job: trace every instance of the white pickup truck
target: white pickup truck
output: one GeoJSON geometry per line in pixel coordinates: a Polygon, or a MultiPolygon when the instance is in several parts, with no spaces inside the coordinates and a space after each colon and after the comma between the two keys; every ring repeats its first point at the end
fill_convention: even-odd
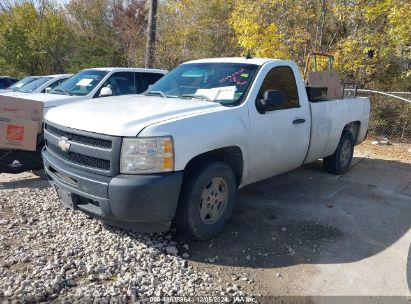
{"type": "Polygon", "coordinates": [[[368,98],[350,98],[309,102],[305,85],[294,62],[274,59],[220,58],[191,61],[179,66],[156,83],[143,95],[126,96],[107,98],[97,104],[87,101],[52,109],[46,114],[44,161],[46,171],[62,201],[68,207],[82,211],[112,224],[141,231],[166,231],[172,223],[195,239],[207,239],[220,232],[233,211],[238,188],[287,171],[322,158],[327,172],[342,174],[350,168],[354,146],[363,141],[367,132],[370,107],[368,98]]]}

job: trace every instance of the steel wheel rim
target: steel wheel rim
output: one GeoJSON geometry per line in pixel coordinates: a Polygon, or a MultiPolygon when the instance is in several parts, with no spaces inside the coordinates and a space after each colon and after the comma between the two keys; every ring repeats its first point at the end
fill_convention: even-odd
{"type": "Polygon", "coordinates": [[[348,165],[351,157],[351,144],[349,140],[346,140],[343,144],[342,149],[341,147],[340,163],[342,167],[344,167],[348,165]]]}
{"type": "Polygon", "coordinates": [[[200,216],[201,220],[206,224],[214,224],[220,220],[227,206],[228,196],[228,187],[226,182],[223,178],[219,177],[213,177],[205,186],[202,193],[200,200],[199,208],[200,216]]]}

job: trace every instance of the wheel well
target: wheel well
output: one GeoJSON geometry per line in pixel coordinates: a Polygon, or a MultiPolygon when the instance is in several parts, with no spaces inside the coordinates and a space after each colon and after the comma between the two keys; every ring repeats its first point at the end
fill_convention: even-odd
{"type": "Polygon", "coordinates": [[[188,172],[209,161],[222,161],[229,165],[233,171],[236,178],[237,186],[241,183],[244,163],[243,162],[243,156],[242,152],[240,148],[236,146],[231,146],[209,151],[202,154],[198,155],[189,161],[184,170],[185,175],[188,172]]]}
{"type": "Polygon", "coordinates": [[[344,126],[343,132],[346,131],[350,132],[352,135],[354,139],[354,143],[356,143],[360,128],[361,124],[359,121],[353,121],[355,122],[351,122],[344,126]]]}

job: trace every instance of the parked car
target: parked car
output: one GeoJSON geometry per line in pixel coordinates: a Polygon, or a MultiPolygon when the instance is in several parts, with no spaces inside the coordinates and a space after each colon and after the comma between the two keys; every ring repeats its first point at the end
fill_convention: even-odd
{"type": "Polygon", "coordinates": [[[83,70],[73,76],[72,78],[51,90],[49,94],[27,94],[18,98],[22,98],[40,101],[44,103],[44,114],[51,108],[65,104],[83,100],[92,99],[103,97],[133,94],[138,94],[143,92],[147,89],[149,85],[154,83],[164,75],[168,71],[155,69],[129,68],[94,68],[83,70]]]}
{"type": "MultiPolygon", "coordinates": [[[[51,89],[50,94],[35,93],[21,94],[12,96],[21,99],[35,100],[43,102],[44,106],[43,111],[45,113],[50,109],[54,107],[87,99],[93,100],[95,110],[99,108],[95,101],[102,102],[101,97],[143,93],[152,84],[162,77],[168,71],[155,69],[129,68],[94,68],[81,71],[52,90],[51,89]]],[[[31,170],[37,175],[44,177],[43,174],[44,170],[41,155],[41,150],[44,146],[43,137],[41,134],[37,140],[37,150],[34,152],[15,150],[0,150],[0,173],[18,173],[31,170]]]]}
{"type": "Polygon", "coordinates": [[[39,76],[28,76],[18,81],[12,85],[4,89],[0,89],[0,94],[3,93],[8,92],[15,91],[22,86],[34,80],[34,79],[39,76]]]}
{"type": "Polygon", "coordinates": [[[7,76],[0,76],[0,92],[6,89],[14,84],[19,81],[17,78],[15,78],[7,76]]]}
{"type": "Polygon", "coordinates": [[[45,146],[43,156],[46,172],[52,184],[58,191],[61,200],[67,207],[80,210],[92,216],[112,224],[141,231],[166,231],[173,220],[177,227],[195,239],[207,239],[219,233],[232,213],[238,188],[296,168],[302,165],[323,158],[326,171],[336,174],[344,174],[350,167],[354,146],[362,142],[367,132],[370,109],[369,98],[350,98],[309,102],[305,84],[294,61],[270,59],[221,58],[197,60],[182,64],[157,82],[143,95],[106,98],[96,108],[94,102],[86,101],[57,108],[48,112],[45,118],[45,146]]]}
{"type": "Polygon", "coordinates": [[[45,93],[58,86],[66,80],[73,76],[73,74],[56,74],[58,75],[36,76],[31,76],[31,80],[21,85],[18,85],[12,89],[12,91],[1,93],[0,94],[6,96],[11,96],[20,97],[23,95],[30,93],[45,93]]]}

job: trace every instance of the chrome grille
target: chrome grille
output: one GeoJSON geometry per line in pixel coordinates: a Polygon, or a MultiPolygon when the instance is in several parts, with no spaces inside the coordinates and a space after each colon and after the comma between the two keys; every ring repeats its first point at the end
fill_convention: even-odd
{"type": "Polygon", "coordinates": [[[119,174],[119,161],[122,138],[120,137],[105,135],[69,128],[47,122],[45,124],[44,137],[46,149],[55,157],[75,168],[89,171],[108,176],[115,176],[119,174]],[[62,139],[64,139],[64,150],[61,145],[62,139]]]}
{"type": "Polygon", "coordinates": [[[110,161],[93,157],[92,157],[71,152],[65,152],[63,151],[58,147],[51,143],[46,140],[46,144],[48,149],[53,153],[62,158],[71,162],[92,168],[97,168],[97,169],[109,171],[110,169],[110,161]]]}
{"type": "Polygon", "coordinates": [[[45,124],[45,129],[52,134],[61,137],[63,136],[72,141],[80,143],[87,145],[94,146],[102,148],[109,149],[112,147],[112,141],[104,139],[97,138],[85,136],[73,133],[68,132],[58,129],[54,127],[49,124],[45,124]]]}

